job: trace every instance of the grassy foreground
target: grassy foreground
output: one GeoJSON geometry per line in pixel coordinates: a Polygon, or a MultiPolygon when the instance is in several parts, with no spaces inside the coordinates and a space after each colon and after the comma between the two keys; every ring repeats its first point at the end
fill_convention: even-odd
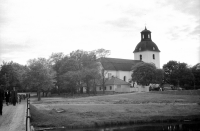
{"type": "Polygon", "coordinates": [[[98,127],[101,126],[114,126],[119,125],[140,123],[147,122],[162,122],[188,120],[200,120],[200,91],[168,91],[160,92],[138,93],[133,93],[112,95],[102,96],[97,96],[81,98],[42,98],[42,101],[37,101],[34,99],[31,100],[31,123],[36,127],[57,127],[64,126],[68,128],[98,127]],[[60,113],[56,112],[56,109],[62,109],[66,111],[60,113]]]}

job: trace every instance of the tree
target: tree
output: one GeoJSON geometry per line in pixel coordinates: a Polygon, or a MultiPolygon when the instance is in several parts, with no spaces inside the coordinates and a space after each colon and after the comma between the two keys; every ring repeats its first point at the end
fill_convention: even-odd
{"type": "Polygon", "coordinates": [[[161,84],[163,83],[164,73],[163,69],[156,69],[155,76],[155,81],[152,83],[161,84]]]}
{"type": "Polygon", "coordinates": [[[61,52],[58,53],[51,53],[53,54],[49,57],[48,61],[49,61],[51,65],[54,70],[55,72],[56,70],[56,79],[55,77],[56,81],[55,85],[57,90],[58,90],[58,94],[60,95],[61,88],[60,73],[60,68],[62,65],[63,60],[69,57],[66,56],[61,52]]]}
{"type": "MultiPolygon", "coordinates": [[[[156,80],[156,67],[153,65],[148,63],[140,62],[142,63],[137,63],[136,65],[132,67],[133,72],[131,76],[132,76],[132,81],[134,81],[138,83],[138,84],[145,85],[149,85],[150,83],[154,83],[156,80]]],[[[159,70],[158,72],[160,72],[159,70]]]]}
{"type": "Polygon", "coordinates": [[[167,83],[174,84],[172,85],[179,86],[190,85],[192,84],[194,79],[194,74],[193,76],[192,72],[186,63],[182,63],[175,61],[169,61],[168,63],[163,66],[164,74],[164,82],[167,83]]]}
{"type": "MultiPolygon", "coordinates": [[[[86,90],[88,94],[90,91],[91,84],[92,86],[93,84],[93,91],[95,92],[94,86],[96,86],[94,81],[96,81],[94,80],[100,77],[96,77],[99,75],[99,65],[96,61],[96,56],[95,51],[87,52],[88,51],[78,50],[76,51],[75,51],[71,53],[70,52],[70,57],[74,59],[76,59],[76,60],[78,64],[78,70],[80,71],[79,76],[80,76],[79,79],[80,81],[77,83],[84,83],[86,84],[86,90]],[[93,83],[92,85],[91,82],[93,79],[93,83]]],[[[80,84],[79,88],[82,85],[80,84]]]]}
{"type": "Polygon", "coordinates": [[[76,60],[72,58],[65,57],[62,62],[62,64],[59,70],[60,74],[59,81],[60,81],[60,85],[63,89],[66,88],[64,89],[69,89],[72,95],[75,93],[76,84],[78,84],[75,82],[81,79],[81,75],[79,70],[79,66],[76,60]]]}
{"type": "Polygon", "coordinates": [[[100,67],[99,62],[96,61],[96,56],[102,56],[109,52],[108,50],[102,49],[98,49],[100,50],[90,51],[78,50],[71,52],[69,56],[65,56],[61,53],[54,53],[49,59],[50,62],[53,68],[56,72],[57,73],[56,80],[57,80],[56,84],[59,88],[57,89],[62,89],[66,91],[70,91],[72,95],[77,92],[82,93],[83,89],[83,84],[86,84],[86,89],[88,94],[90,91],[91,86],[95,94],[96,83],[97,79],[100,79],[100,67]]]}
{"type": "MultiPolygon", "coordinates": [[[[98,49],[93,51],[96,55],[96,57],[100,60],[98,61],[102,62],[102,59],[110,55],[110,50],[106,50],[102,48],[100,49],[98,49]]],[[[105,84],[106,80],[105,77],[107,73],[108,72],[104,70],[106,69],[102,68],[101,71],[101,76],[102,80],[100,80],[101,84],[101,85],[103,88],[103,93],[105,93],[105,84]]]]}
{"type": "Polygon", "coordinates": [[[194,85],[193,83],[194,89],[198,89],[196,88],[200,89],[200,63],[199,63],[195,65],[191,68],[191,70],[194,76],[194,81],[193,79],[194,85]]]}
{"type": "Polygon", "coordinates": [[[52,68],[49,62],[49,61],[44,58],[37,58],[39,59],[35,59],[29,60],[28,64],[29,70],[28,74],[29,78],[29,80],[31,80],[29,84],[34,88],[38,89],[37,90],[38,97],[38,101],[42,100],[40,94],[42,90],[45,91],[49,91],[54,85],[56,73],[55,72],[52,68]]]}
{"type": "Polygon", "coordinates": [[[95,53],[97,58],[104,58],[110,55],[110,50],[108,50],[101,48],[102,49],[98,49],[93,51],[91,51],[95,53]]]}
{"type": "Polygon", "coordinates": [[[7,62],[3,62],[3,65],[1,65],[0,78],[0,80],[1,84],[6,88],[4,89],[12,90],[13,87],[17,87],[18,90],[23,91],[25,90],[25,87],[23,83],[24,83],[24,79],[26,72],[26,66],[21,65],[17,63],[11,62],[5,63],[7,62]]]}

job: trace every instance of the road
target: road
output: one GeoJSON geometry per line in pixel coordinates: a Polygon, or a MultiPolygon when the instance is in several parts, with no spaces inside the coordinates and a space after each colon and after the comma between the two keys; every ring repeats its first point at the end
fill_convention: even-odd
{"type": "Polygon", "coordinates": [[[26,102],[24,99],[20,104],[16,104],[16,106],[11,105],[7,106],[5,103],[3,106],[3,113],[1,117],[0,115],[0,131],[24,131],[26,130],[25,126],[26,118],[25,119],[26,115],[26,102]]]}

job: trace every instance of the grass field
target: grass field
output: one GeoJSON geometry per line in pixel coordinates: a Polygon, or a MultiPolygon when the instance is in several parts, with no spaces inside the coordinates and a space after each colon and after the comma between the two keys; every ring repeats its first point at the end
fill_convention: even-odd
{"type": "Polygon", "coordinates": [[[36,101],[36,99],[32,99],[31,101],[32,107],[31,105],[32,124],[37,127],[45,126],[49,127],[50,126],[64,126],[70,128],[92,127],[105,126],[121,125],[126,124],[131,124],[141,122],[157,122],[177,120],[190,119],[196,119],[200,120],[200,91],[166,91],[160,92],[138,93],[133,93],[112,95],[102,96],[95,96],[80,98],[60,98],[56,97],[42,98],[42,101],[36,101]],[[62,109],[65,111],[61,113],[55,112],[58,109],[62,109]]]}

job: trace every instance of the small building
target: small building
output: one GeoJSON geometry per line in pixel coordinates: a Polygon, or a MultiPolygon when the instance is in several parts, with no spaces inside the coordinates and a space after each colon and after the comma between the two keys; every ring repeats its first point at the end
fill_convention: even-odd
{"type": "MultiPolygon", "coordinates": [[[[104,91],[105,89],[105,91],[120,92],[131,92],[130,88],[131,84],[118,78],[114,77],[110,78],[112,79],[108,79],[105,83],[104,91]]],[[[97,86],[97,91],[103,91],[103,87],[101,86],[97,86]]]]}

